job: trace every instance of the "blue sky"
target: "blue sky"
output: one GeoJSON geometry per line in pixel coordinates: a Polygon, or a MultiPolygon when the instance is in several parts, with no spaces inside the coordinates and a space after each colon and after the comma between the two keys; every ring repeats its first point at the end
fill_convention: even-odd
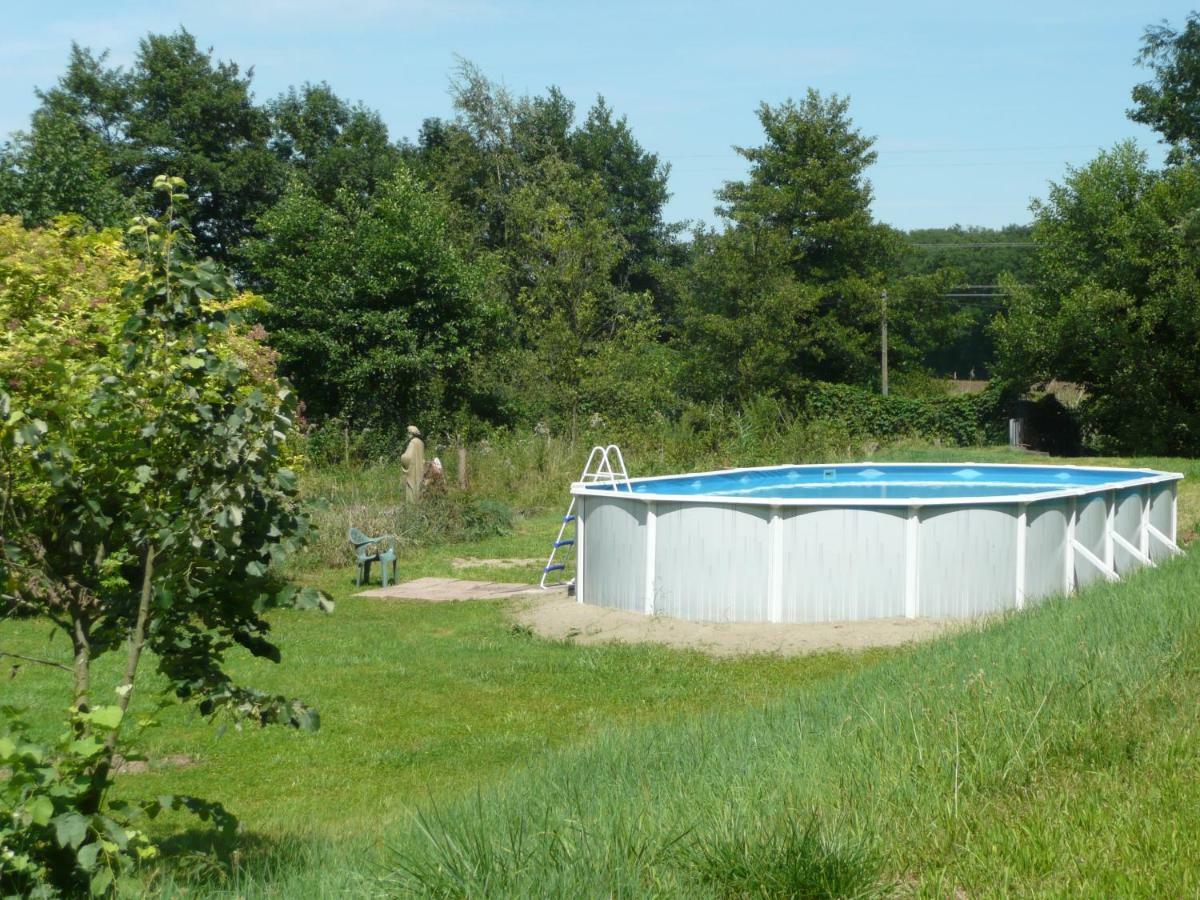
{"type": "Polygon", "coordinates": [[[746,170],[730,146],[758,143],[757,104],[802,96],[807,86],[851,96],[851,115],[863,131],[878,138],[879,163],[871,170],[877,218],[904,228],[954,224],[995,226],[1028,220],[1029,198],[1044,195],[1046,184],[1120,139],[1135,137],[1157,163],[1162,155],[1150,131],[1126,119],[1130,88],[1148,76],[1133,63],[1145,26],[1166,19],[1179,26],[1190,9],[1185,2],[945,2],[641,3],[495,2],[488,0],[191,0],[8,2],[0,35],[0,135],[25,126],[35,103],[33,88],[53,84],[65,63],[71,39],[95,49],[108,48],[115,63],[131,62],[140,35],[185,26],[220,57],[255,67],[255,95],[264,99],[300,82],[327,80],[340,95],[380,110],[394,138],[415,135],[423,117],[449,115],[448,74],[459,53],[517,92],[539,92],[557,83],[583,113],[598,93],[629,120],[640,142],[672,164],[670,218],[713,221],[713,190],[746,170]]]}

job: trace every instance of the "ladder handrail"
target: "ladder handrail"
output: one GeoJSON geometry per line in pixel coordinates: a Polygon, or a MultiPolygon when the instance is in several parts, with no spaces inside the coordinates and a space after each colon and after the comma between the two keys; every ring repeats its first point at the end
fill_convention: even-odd
{"type": "MultiPolygon", "coordinates": [[[[633,493],[622,451],[615,443],[605,446],[595,445],[590,452],[578,483],[591,483],[606,482],[612,485],[614,492],[624,485],[626,491],[633,493]]],[[[564,539],[567,530],[575,521],[576,498],[572,496],[567,512],[563,518],[540,581],[540,587],[545,589],[565,582],[546,583],[550,572],[558,571],[565,572],[575,548],[575,538],[564,539]],[[562,563],[555,563],[557,552],[564,547],[568,548],[562,563]]]]}

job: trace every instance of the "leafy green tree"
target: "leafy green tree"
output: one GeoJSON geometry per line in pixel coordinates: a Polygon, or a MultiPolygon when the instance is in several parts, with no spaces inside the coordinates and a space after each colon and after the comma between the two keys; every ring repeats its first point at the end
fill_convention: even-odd
{"type": "MultiPolygon", "coordinates": [[[[36,661],[67,671],[72,680],[73,738],[56,753],[10,735],[0,749],[22,782],[15,798],[30,825],[10,837],[32,863],[24,874],[45,877],[64,890],[106,892],[149,845],[132,823],[135,813],[157,814],[162,801],[132,806],[106,799],[129,707],[142,678],[145,650],[177,698],[197,704],[203,714],[316,728],[317,714],[298,701],[237,685],[223,668],[226,655],[237,645],[259,657],[279,661],[263,612],[278,605],[328,606],[320,595],[279,585],[269,567],[303,544],[308,530],[288,463],[296,403],[287,385],[259,372],[237,354],[238,339],[227,336],[236,295],[230,277],[212,261],[195,262],[189,236],[175,216],[186,199],[180,179],[158,178],[155,185],[166,195],[164,220],[142,216],[127,233],[144,256],[121,296],[134,307],[113,348],[99,341],[89,366],[45,359],[38,374],[57,381],[53,395],[36,392],[3,398],[0,468],[5,474],[3,554],[15,571],[15,604],[43,615],[66,635],[74,654],[71,662],[36,661]],[[114,693],[106,703],[91,680],[94,662],[107,653],[122,653],[125,663],[114,693]]],[[[213,807],[191,799],[181,805],[211,817],[213,807]]]]}
{"type": "Polygon", "coordinates": [[[956,270],[965,284],[996,284],[1000,274],[1008,273],[1021,283],[1033,276],[1035,258],[1032,249],[1032,225],[1012,225],[999,228],[953,226],[946,228],[913,229],[904,233],[905,243],[904,252],[898,262],[898,272],[905,274],[930,274],[947,269],[956,270]]]}
{"type": "Polygon", "coordinates": [[[1057,377],[1079,383],[1086,391],[1084,410],[1091,426],[1093,444],[1119,451],[1192,455],[1200,450],[1200,325],[1200,167],[1184,163],[1158,173],[1147,166],[1146,154],[1127,141],[1078,169],[1070,168],[1062,183],[1052,185],[1047,200],[1034,204],[1038,274],[1030,288],[1012,287],[1013,298],[1009,313],[995,323],[999,374],[1018,388],[1057,377]]]}
{"type": "Polygon", "coordinates": [[[619,382],[626,396],[651,397],[607,368],[625,357],[605,349],[610,342],[622,342],[656,359],[659,371],[671,368],[671,352],[656,346],[664,338],[660,309],[656,309],[656,288],[671,232],[662,222],[661,210],[666,198],[665,169],[636,143],[624,119],[616,119],[601,100],[581,128],[574,125],[574,105],[555,87],[538,97],[517,96],[490,80],[473,64],[462,61],[451,84],[458,116],[453,122],[426,121],[417,146],[406,150],[415,167],[455,203],[454,227],[483,259],[503,306],[501,352],[475,368],[475,382],[502,418],[548,421],[577,428],[580,414],[613,407],[612,392],[619,382]]]}
{"type": "Polygon", "coordinates": [[[16,133],[0,152],[0,212],[19,216],[30,224],[45,223],[55,216],[66,213],[76,214],[99,226],[116,225],[128,217],[127,204],[110,174],[108,153],[102,142],[74,118],[50,109],[35,114],[33,127],[29,133],[16,133]]]}
{"type": "Polygon", "coordinates": [[[757,113],[766,139],[761,147],[736,149],[750,164],[749,180],[728,182],[718,194],[719,213],[760,240],[766,239],[779,244],[794,274],[802,280],[834,282],[842,278],[875,274],[887,264],[895,250],[889,229],[874,222],[869,209],[874,195],[864,173],[875,162],[874,141],[854,128],[848,114],[849,100],[833,95],[827,99],[811,88],[802,102],[787,101],[775,107],[762,103],[757,113]]]}
{"type": "Polygon", "coordinates": [[[1146,28],[1138,61],[1153,72],[1153,80],[1134,86],[1131,96],[1136,106],[1127,113],[1135,121],[1149,126],[1159,133],[1163,141],[1170,147],[1169,160],[1174,163],[1200,159],[1200,14],[1193,12],[1187,17],[1181,30],[1172,29],[1166,23],[1146,28]]]}
{"type": "Polygon", "coordinates": [[[621,287],[635,291],[651,290],[658,294],[663,293],[655,270],[664,263],[676,230],[664,222],[663,209],[669,197],[668,187],[669,165],[660,162],[658,156],[645,150],[634,137],[625,117],[616,117],[603,98],[599,97],[582,124],[569,134],[570,156],[583,173],[598,176],[606,200],[605,217],[626,242],[626,249],[614,273],[615,280],[621,287]]]}
{"type": "MultiPolygon", "coordinates": [[[[1036,258],[1033,249],[1032,225],[1011,225],[1000,228],[954,226],[947,228],[915,229],[904,233],[904,251],[899,259],[897,271],[901,279],[912,279],[919,283],[932,277],[939,287],[930,287],[940,293],[953,293],[958,296],[941,298],[942,315],[922,316],[928,326],[920,329],[921,335],[932,339],[924,361],[933,371],[946,375],[953,373],[965,378],[972,370],[980,377],[987,377],[996,351],[989,327],[992,319],[1006,308],[1006,299],[997,286],[1003,274],[1021,284],[1028,283],[1034,276],[1036,258]]],[[[915,304],[894,307],[900,314],[915,304]]],[[[938,294],[926,293],[932,300],[938,294]]]]}
{"type": "MultiPolygon", "coordinates": [[[[28,140],[31,147],[47,147],[17,167],[18,173],[53,180],[53,169],[37,160],[54,160],[81,146],[87,149],[86,170],[93,179],[104,173],[103,191],[146,202],[154,200],[144,189],[157,171],[176,171],[193,186],[193,226],[199,251],[219,259],[229,259],[236,245],[250,233],[255,219],[279,194],[284,180],[282,167],[267,145],[271,130],[267,112],[254,104],[250,89],[252,72],[243,76],[237,64],[213,60],[211,50],[201,50],[190,33],[182,29],[171,35],[151,34],[142,39],[131,69],[108,66],[106,56],[73,44],[66,71],[53,88],[39,93],[42,105],[34,117],[28,140]]],[[[84,212],[97,225],[111,224],[111,218],[82,210],[61,183],[50,196],[58,200],[38,207],[33,224],[61,212],[84,212]]]]}
{"type": "Polygon", "coordinates": [[[386,126],[378,114],[361,105],[351,105],[338,97],[326,83],[290,89],[267,106],[273,129],[272,148],[291,173],[301,178],[322,202],[331,203],[338,190],[344,189],[363,197],[370,195],[395,172],[400,156],[399,151],[389,140],[386,126]]]}
{"type": "Polygon", "coordinates": [[[807,379],[868,383],[876,368],[881,291],[898,246],[894,232],[874,222],[870,214],[871,188],[864,174],[875,158],[871,140],[855,129],[848,115],[848,101],[836,96],[826,99],[811,89],[801,103],[763,104],[757,111],[766,136],[762,147],[738,149],[750,164],[749,180],[729,182],[717,195],[730,225],[723,234],[698,235],[686,328],[692,347],[692,384],[725,397],[747,398],[767,391],[795,397],[807,379]]]}
{"type": "Polygon", "coordinates": [[[483,294],[481,268],[464,258],[447,224],[450,215],[443,198],[420,183],[404,166],[372,196],[364,199],[344,189],[327,205],[309,187],[297,182],[262,221],[264,237],[249,244],[246,252],[270,305],[262,321],[280,355],[280,369],[295,382],[310,414],[318,421],[340,414],[356,428],[374,425],[404,425],[409,418],[459,409],[470,400],[466,372],[473,356],[488,343],[495,312],[483,294]]]}

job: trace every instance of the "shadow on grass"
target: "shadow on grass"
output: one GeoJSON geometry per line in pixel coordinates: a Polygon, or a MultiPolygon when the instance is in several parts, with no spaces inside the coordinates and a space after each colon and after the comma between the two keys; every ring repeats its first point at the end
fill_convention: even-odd
{"type": "Polygon", "coordinates": [[[156,883],[163,895],[172,895],[180,888],[200,889],[201,893],[223,893],[232,890],[240,894],[240,889],[247,884],[267,885],[319,864],[321,849],[317,839],[299,836],[274,837],[254,832],[225,833],[217,829],[199,826],[179,830],[159,840],[160,858],[160,876],[156,883]]]}

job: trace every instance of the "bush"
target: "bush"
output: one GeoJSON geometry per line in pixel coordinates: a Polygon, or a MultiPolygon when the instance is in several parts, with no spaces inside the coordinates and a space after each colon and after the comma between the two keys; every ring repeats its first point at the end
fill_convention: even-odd
{"type": "Polygon", "coordinates": [[[474,497],[457,491],[427,492],[420,503],[412,504],[404,502],[403,474],[398,464],[383,463],[371,466],[337,465],[313,471],[307,480],[306,498],[318,536],[297,559],[298,566],[347,567],[354,561],[347,540],[347,528],[355,527],[373,536],[392,535],[400,549],[476,540],[509,533],[515,516],[509,506],[497,500],[474,497]]]}
{"type": "Polygon", "coordinates": [[[921,399],[878,395],[849,385],[813,383],[804,398],[803,409],[811,416],[842,425],[852,434],[882,440],[916,437],[961,446],[968,446],[1004,441],[1006,400],[1000,389],[994,386],[980,394],[948,396],[934,399],[921,399]]]}

